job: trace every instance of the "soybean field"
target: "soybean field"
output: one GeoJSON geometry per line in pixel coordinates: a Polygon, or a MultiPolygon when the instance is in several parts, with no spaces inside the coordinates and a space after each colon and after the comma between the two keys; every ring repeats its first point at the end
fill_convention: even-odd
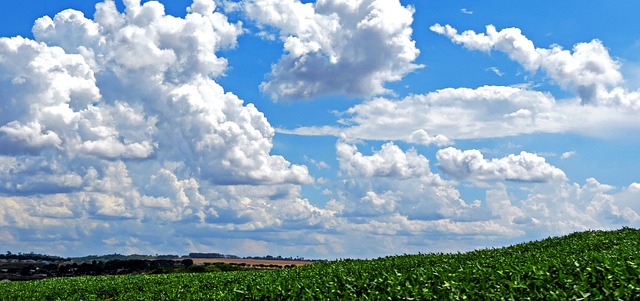
{"type": "Polygon", "coordinates": [[[588,231],[495,249],[488,249],[456,254],[428,254],[393,256],[370,260],[342,260],[316,263],[290,269],[259,271],[242,271],[190,274],[176,274],[57,278],[34,281],[0,283],[0,300],[389,300],[594,300],[598,299],[615,300],[640,299],[640,231],[631,227],[613,231],[588,231]]]}

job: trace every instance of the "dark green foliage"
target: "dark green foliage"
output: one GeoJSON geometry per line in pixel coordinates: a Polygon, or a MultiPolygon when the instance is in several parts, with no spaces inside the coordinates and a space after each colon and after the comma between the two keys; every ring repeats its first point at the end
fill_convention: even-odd
{"type": "Polygon", "coordinates": [[[57,256],[48,255],[33,253],[22,253],[14,254],[9,251],[8,250],[6,254],[0,254],[0,259],[5,259],[28,260],[49,261],[53,261],[64,260],[64,258],[57,256]]]}
{"type": "Polygon", "coordinates": [[[582,299],[629,300],[640,299],[640,230],[625,228],[617,231],[590,231],[497,249],[482,250],[461,254],[437,254],[394,256],[372,260],[344,260],[332,262],[321,262],[297,268],[262,271],[244,271],[221,273],[142,275],[129,276],[63,278],[17,283],[0,283],[0,300],[283,300],[474,300],[565,300],[582,299]]]}
{"type": "Polygon", "coordinates": [[[185,259],[181,261],[182,265],[186,268],[188,268],[192,266],[193,264],[193,260],[191,259],[185,259]]]}

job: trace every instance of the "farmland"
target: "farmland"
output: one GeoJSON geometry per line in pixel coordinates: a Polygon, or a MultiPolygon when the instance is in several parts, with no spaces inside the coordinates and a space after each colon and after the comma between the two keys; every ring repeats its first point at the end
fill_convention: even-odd
{"type": "Polygon", "coordinates": [[[69,258],[32,253],[16,254],[9,252],[5,255],[0,254],[0,281],[24,281],[60,277],[95,276],[103,276],[143,274],[192,273],[249,270],[256,270],[290,268],[315,262],[301,258],[286,258],[269,256],[259,257],[247,257],[243,258],[232,255],[224,255],[217,253],[192,253],[195,257],[172,255],[158,255],[154,256],[134,254],[130,255],[113,254],[105,255],[93,255],[81,257],[69,258]]]}
{"type": "Polygon", "coordinates": [[[95,277],[57,278],[26,282],[0,283],[0,300],[257,300],[277,300],[281,299],[302,300],[369,299],[373,300],[468,299],[480,300],[499,299],[618,299],[627,300],[640,298],[640,230],[624,228],[616,231],[588,231],[495,249],[489,249],[457,254],[427,254],[394,256],[370,260],[343,260],[328,262],[319,262],[294,268],[277,270],[220,272],[216,273],[143,275],[95,277]]]}
{"type": "Polygon", "coordinates": [[[192,259],[194,264],[222,263],[239,265],[240,264],[244,264],[248,266],[274,266],[283,267],[292,265],[295,266],[300,266],[310,264],[314,261],[300,260],[281,260],[259,259],[233,258],[196,258],[192,259]]]}

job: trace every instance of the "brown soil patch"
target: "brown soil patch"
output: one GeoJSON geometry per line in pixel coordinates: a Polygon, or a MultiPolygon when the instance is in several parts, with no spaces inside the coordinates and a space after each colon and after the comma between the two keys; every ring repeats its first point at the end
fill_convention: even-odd
{"type": "Polygon", "coordinates": [[[247,265],[275,265],[282,266],[293,265],[300,266],[309,264],[313,263],[312,261],[292,260],[277,260],[255,259],[242,259],[220,258],[191,258],[195,264],[214,263],[242,264],[243,263],[247,265]]]}

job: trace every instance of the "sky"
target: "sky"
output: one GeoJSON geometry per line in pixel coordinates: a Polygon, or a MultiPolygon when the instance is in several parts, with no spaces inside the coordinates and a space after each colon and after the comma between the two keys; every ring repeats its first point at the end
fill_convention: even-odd
{"type": "Polygon", "coordinates": [[[640,227],[640,120],[640,37],[636,31],[637,1],[558,1],[553,3],[509,1],[338,0],[118,1],[29,0],[0,2],[0,245],[8,251],[74,256],[93,254],[186,254],[192,252],[215,252],[245,256],[276,255],[311,258],[369,258],[406,253],[455,252],[502,246],[585,230],[640,227]]]}

